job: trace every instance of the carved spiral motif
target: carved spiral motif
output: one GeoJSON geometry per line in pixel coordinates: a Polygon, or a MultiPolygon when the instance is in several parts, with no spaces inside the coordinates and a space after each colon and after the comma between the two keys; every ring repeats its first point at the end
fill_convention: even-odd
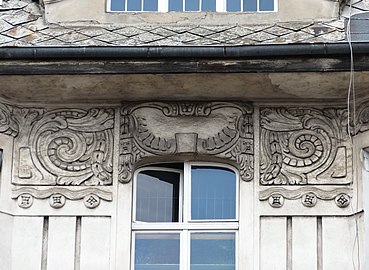
{"type": "Polygon", "coordinates": [[[304,131],[305,132],[297,132],[291,136],[288,144],[288,148],[289,152],[284,157],[283,162],[289,166],[298,167],[303,167],[312,165],[319,161],[322,157],[324,153],[323,140],[325,140],[316,133],[304,131]]]}
{"type": "Polygon", "coordinates": [[[63,135],[65,136],[53,138],[48,145],[48,152],[50,161],[57,167],[64,170],[71,171],[79,171],[84,170],[92,165],[90,163],[82,162],[77,162],[82,158],[85,153],[87,149],[86,139],[81,134],[63,131],[63,135]]]}

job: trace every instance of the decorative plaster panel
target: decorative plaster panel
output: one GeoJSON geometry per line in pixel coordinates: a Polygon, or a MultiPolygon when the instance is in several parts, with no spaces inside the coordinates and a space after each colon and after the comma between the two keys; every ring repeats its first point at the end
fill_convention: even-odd
{"type": "Polygon", "coordinates": [[[12,183],[18,185],[110,185],[112,181],[112,163],[114,114],[112,109],[95,108],[87,110],[79,109],[65,109],[49,110],[42,108],[21,108],[0,104],[0,131],[4,133],[15,137],[14,142],[14,158],[12,183]]]}
{"type": "Polygon", "coordinates": [[[241,178],[246,181],[253,180],[253,137],[252,106],[245,104],[218,102],[198,103],[189,102],[175,103],[153,102],[140,104],[126,104],[121,111],[121,123],[119,180],[123,182],[130,182],[136,163],[146,157],[186,154],[204,155],[221,157],[234,161],[238,164],[241,178]]]}
{"type": "Polygon", "coordinates": [[[347,130],[347,111],[344,109],[336,109],[334,108],[322,109],[303,107],[281,107],[277,108],[262,108],[260,113],[261,117],[260,121],[261,131],[260,143],[261,147],[260,184],[267,185],[328,184],[347,184],[351,182],[351,146],[347,130]]]}

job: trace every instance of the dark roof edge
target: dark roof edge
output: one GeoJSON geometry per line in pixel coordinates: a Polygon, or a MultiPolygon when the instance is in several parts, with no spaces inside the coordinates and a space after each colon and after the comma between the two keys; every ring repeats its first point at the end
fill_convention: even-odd
{"type": "MultiPolygon", "coordinates": [[[[167,46],[159,47],[153,46],[141,47],[120,47],[116,46],[112,47],[0,47],[0,60],[31,60],[94,59],[171,59],[177,58],[181,59],[188,58],[229,59],[236,58],[253,58],[294,57],[298,56],[303,57],[311,57],[315,56],[320,57],[337,56],[350,55],[350,45],[346,42],[338,43],[310,43],[288,44],[249,45],[245,46],[167,46]]],[[[354,54],[369,54],[369,42],[356,42],[351,45],[354,54]]]]}

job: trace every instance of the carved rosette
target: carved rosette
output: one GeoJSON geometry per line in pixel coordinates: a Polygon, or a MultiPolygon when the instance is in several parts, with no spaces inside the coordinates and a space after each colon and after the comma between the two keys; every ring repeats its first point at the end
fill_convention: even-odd
{"type": "Polygon", "coordinates": [[[110,109],[93,108],[88,110],[76,109],[61,109],[49,111],[42,109],[17,109],[15,115],[18,125],[22,127],[15,139],[14,177],[13,184],[21,185],[110,185],[112,181],[112,167],[114,112],[110,109]]]}
{"type": "Polygon", "coordinates": [[[348,138],[347,129],[347,115],[346,110],[342,109],[291,108],[262,108],[260,113],[261,117],[261,136],[260,141],[261,149],[260,182],[262,185],[279,184],[285,185],[306,184],[346,184],[351,182],[348,171],[351,163],[351,145],[348,138]]]}
{"type": "Polygon", "coordinates": [[[124,183],[130,181],[136,164],[145,157],[164,156],[186,154],[215,156],[231,160],[238,164],[241,178],[246,181],[253,180],[253,137],[252,108],[246,104],[227,103],[223,102],[203,103],[197,102],[173,103],[151,102],[153,103],[131,104],[123,107],[121,111],[120,154],[119,180],[124,183]]]}

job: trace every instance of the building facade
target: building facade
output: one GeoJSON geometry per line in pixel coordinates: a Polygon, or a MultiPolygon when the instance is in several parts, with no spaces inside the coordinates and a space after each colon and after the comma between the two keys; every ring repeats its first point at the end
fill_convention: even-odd
{"type": "Polygon", "coordinates": [[[2,151],[0,190],[0,268],[16,270],[29,269],[56,270],[60,269],[189,270],[234,270],[367,269],[369,260],[368,241],[368,204],[369,86],[368,1],[342,2],[328,0],[298,1],[143,1],[29,1],[3,0],[0,6],[0,144],[2,151]]]}

